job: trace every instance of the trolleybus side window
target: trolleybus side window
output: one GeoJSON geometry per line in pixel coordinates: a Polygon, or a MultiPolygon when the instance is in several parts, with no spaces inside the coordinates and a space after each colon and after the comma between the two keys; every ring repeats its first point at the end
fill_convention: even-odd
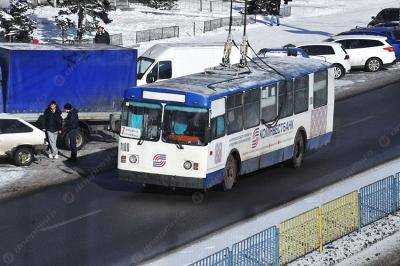
{"type": "Polygon", "coordinates": [[[313,104],[314,108],[316,108],[327,105],[328,85],[328,76],[327,71],[322,71],[314,73],[314,81],[313,100],[313,104]]]}
{"type": "Polygon", "coordinates": [[[232,95],[227,97],[226,107],[227,111],[227,128],[228,134],[232,134],[241,131],[243,128],[243,97],[242,92],[238,94],[232,95]]]}
{"type": "Polygon", "coordinates": [[[225,135],[225,115],[222,115],[211,119],[211,138],[212,140],[217,139],[225,135]]]}
{"type": "Polygon", "coordinates": [[[244,128],[246,129],[257,126],[260,124],[260,89],[256,88],[246,92],[244,95],[244,128]]]}
{"type": "Polygon", "coordinates": [[[297,114],[304,112],[308,110],[309,87],[309,86],[309,75],[301,77],[295,79],[294,84],[294,113],[297,114]]]}
{"type": "Polygon", "coordinates": [[[277,86],[276,84],[268,87],[263,87],[261,91],[261,118],[263,121],[263,123],[269,122],[273,120],[277,117],[277,96],[276,92],[277,90],[277,86]]]}
{"type": "Polygon", "coordinates": [[[280,117],[280,118],[284,118],[293,115],[293,82],[291,81],[287,81],[285,82],[281,82],[278,84],[279,92],[279,104],[278,109],[280,117]]]}

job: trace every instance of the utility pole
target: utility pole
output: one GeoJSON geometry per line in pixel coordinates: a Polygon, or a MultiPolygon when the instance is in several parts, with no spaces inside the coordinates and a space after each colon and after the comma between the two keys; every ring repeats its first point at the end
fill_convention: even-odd
{"type": "Polygon", "coordinates": [[[230,64],[230,56],[233,43],[232,38],[232,19],[233,13],[232,15],[233,5],[233,0],[231,0],[230,3],[230,12],[229,27],[229,31],[227,40],[224,47],[224,53],[222,61],[222,65],[227,66],[231,65],[230,64]]]}
{"type": "Polygon", "coordinates": [[[240,46],[240,50],[241,56],[239,65],[242,67],[246,67],[247,65],[247,54],[248,48],[247,31],[246,33],[247,27],[247,0],[245,0],[244,16],[244,20],[243,37],[242,42],[240,46]]]}

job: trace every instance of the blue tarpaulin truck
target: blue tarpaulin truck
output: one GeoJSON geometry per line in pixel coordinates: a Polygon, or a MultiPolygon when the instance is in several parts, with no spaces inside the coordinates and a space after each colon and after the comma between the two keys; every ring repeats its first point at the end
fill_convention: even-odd
{"type": "Polygon", "coordinates": [[[67,101],[79,110],[81,133],[78,137],[79,146],[83,145],[88,136],[93,132],[102,129],[106,129],[111,114],[119,112],[124,89],[136,86],[136,70],[137,50],[113,46],[77,46],[43,45],[8,43],[1,43],[0,48],[1,82],[0,97],[0,112],[15,114],[26,121],[38,124],[40,116],[51,100],[56,100],[62,107],[67,101]]]}

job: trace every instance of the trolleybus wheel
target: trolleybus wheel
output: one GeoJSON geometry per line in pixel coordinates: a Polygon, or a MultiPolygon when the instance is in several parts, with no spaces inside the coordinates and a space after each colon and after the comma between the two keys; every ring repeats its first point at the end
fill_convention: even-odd
{"type": "Polygon", "coordinates": [[[232,154],[228,157],[224,173],[224,178],[222,184],[221,183],[223,191],[227,191],[231,189],[237,181],[238,168],[236,159],[235,159],[233,155],[232,154]]]}
{"type": "Polygon", "coordinates": [[[300,168],[303,162],[304,155],[305,151],[305,141],[302,133],[300,132],[299,131],[296,135],[294,143],[293,157],[292,158],[291,164],[293,168],[300,168]]]}

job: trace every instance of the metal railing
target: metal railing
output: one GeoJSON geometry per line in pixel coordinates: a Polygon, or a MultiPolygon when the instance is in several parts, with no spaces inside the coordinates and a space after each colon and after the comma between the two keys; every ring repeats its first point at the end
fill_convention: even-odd
{"type": "Polygon", "coordinates": [[[287,5],[281,5],[279,15],[282,17],[287,17],[291,16],[291,6],[287,5]]]}
{"type": "MultiPolygon", "coordinates": [[[[225,17],[224,18],[212,19],[213,20],[204,21],[203,33],[204,33],[216,30],[220,28],[229,26],[230,17],[225,17]]],[[[244,16],[234,16],[232,19],[232,25],[235,26],[240,26],[244,25],[244,16]]],[[[255,16],[248,16],[247,19],[247,24],[252,24],[256,22],[255,16]]]]}
{"type": "Polygon", "coordinates": [[[172,26],[170,27],[165,27],[146,30],[136,32],[136,43],[147,42],[155,40],[158,40],[170,38],[179,37],[179,26],[172,26]]]}
{"type": "Polygon", "coordinates": [[[176,8],[180,10],[192,12],[196,12],[198,11],[202,12],[219,13],[225,13],[229,12],[230,7],[230,3],[229,1],[219,0],[180,0],[177,5],[176,8]]]}
{"type": "Polygon", "coordinates": [[[329,243],[399,210],[400,206],[400,172],[347,194],[280,223],[279,228],[274,226],[237,243],[230,248],[226,248],[192,264],[194,266],[270,265],[286,264],[299,258],[314,250],[323,250],[324,245],[329,243]]]}

